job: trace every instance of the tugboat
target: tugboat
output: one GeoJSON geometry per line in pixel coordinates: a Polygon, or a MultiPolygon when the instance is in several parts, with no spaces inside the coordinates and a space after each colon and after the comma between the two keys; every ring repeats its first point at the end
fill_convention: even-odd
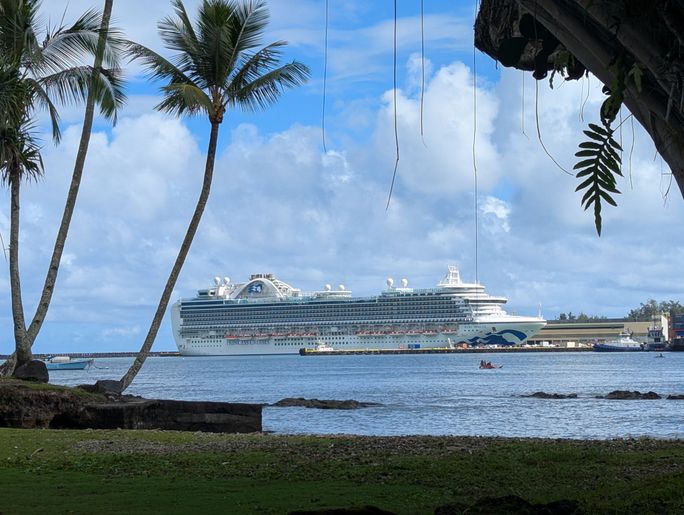
{"type": "Polygon", "coordinates": [[[652,324],[648,329],[647,340],[644,350],[651,351],[657,351],[659,352],[665,350],[667,346],[667,341],[663,331],[662,327],[654,317],[652,324]]]}
{"type": "Polygon", "coordinates": [[[593,350],[601,352],[615,352],[638,351],[643,351],[643,345],[632,338],[630,333],[626,331],[622,331],[616,339],[607,341],[602,343],[595,343],[593,346],[593,350]]]}

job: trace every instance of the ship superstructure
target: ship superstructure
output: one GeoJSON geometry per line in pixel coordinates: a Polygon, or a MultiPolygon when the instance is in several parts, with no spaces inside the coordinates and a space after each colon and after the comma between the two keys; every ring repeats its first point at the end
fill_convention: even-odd
{"type": "Polygon", "coordinates": [[[508,315],[503,308],[507,298],[488,295],[481,284],[462,282],[457,267],[449,266],[447,274],[435,288],[419,289],[408,288],[408,280],[402,279],[397,287],[392,279],[387,279],[387,288],[378,296],[356,297],[343,285],[333,288],[327,284],[322,291],[303,292],[269,274],[255,274],[245,283],[232,283],[229,278],[216,277],[214,286],[198,291],[196,298],[178,300],[171,308],[173,331],[179,352],[186,355],[293,354],[303,348],[313,349],[322,345],[338,349],[384,349],[452,347],[461,343],[506,345],[519,344],[538,332],[546,323],[543,318],[508,315]]]}

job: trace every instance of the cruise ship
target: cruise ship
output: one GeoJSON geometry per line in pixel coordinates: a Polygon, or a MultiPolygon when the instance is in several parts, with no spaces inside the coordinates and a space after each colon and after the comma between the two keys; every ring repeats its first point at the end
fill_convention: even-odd
{"type": "Polygon", "coordinates": [[[216,277],[213,286],[199,291],[196,297],[177,301],[171,308],[173,332],[180,355],[189,356],[287,354],[298,353],[300,349],[331,348],[335,350],[362,349],[412,349],[453,347],[460,344],[477,345],[518,345],[537,332],[547,323],[543,318],[508,315],[502,307],[508,299],[487,294],[483,285],[462,281],[457,267],[449,265],[447,275],[433,288],[417,289],[409,288],[407,279],[402,279],[397,287],[391,278],[387,279],[387,288],[378,296],[356,297],[343,285],[333,288],[327,284],[322,291],[304,292],[278,279],[272,274],[254,274],[245,283],[232,283],[229,278],[216,277]]]}

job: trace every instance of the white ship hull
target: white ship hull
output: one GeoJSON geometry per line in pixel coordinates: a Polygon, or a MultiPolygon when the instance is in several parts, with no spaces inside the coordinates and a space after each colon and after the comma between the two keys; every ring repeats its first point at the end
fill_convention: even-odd
{"type": "Polygon", "coordinates": [[[183,338],[177,329],[180,325],[179,305],[175,304],[172,309],[172,316],[176,343],[180,354],[186,356],[251,355],[276,355],[297,354],[301,348],[314,349],[323,343],[335,350],[373,349],[378,350],[448,348],[465,343],[470,345],[483,344],[504,346],[519,344],[535,334],[545,325],[545,321],[537,318],[514,317],[519,320],[481,323],[461,324],[456,332],[452,331],[445,333],[404,333],[400,331],[390,331],[386,334],[322,335],[295,336],[279,335],[267,337],[247,338],[228,338],[211,331],[204,335],[191,338],[183,338]]]}
{"type": "Polygon", "coordinates": [[[215,278],[215,286],[199,291],[195,298],[178,300],[172,307],[171,316],[174,336],[180,354],[189,356],[296,354],[302,349],[314,349],[321,346],[335,350],[385,350],[447,348],[459,345],[519,345],[540,330],[546,323],[542,318],[509,315],[502,308],[506,298],[487,295],[481,284],[462,282],[457,267],[450,266],[447,275],[435,288],[421,289],[407,288],[408,280],[402,279],[400,287],[394,286],[392,278],[387,280],[388,288],[379,295],[370,297],[353,297],[343,284],[335,290],[328,284],[324,290],[307,293],[292,287],[269,274],[253,274],[246,283],[232,284],[229,279],[215,278]]]}

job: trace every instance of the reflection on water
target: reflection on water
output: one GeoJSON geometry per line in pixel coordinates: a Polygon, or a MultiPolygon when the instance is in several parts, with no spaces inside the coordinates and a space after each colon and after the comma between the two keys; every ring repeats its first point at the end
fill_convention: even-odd
{"type": "MultiPolygon", "coordinates": [[[[261,403],[272,403],[284,397],[339,399],[379,402],[383,406],[349,411],[296,408],[264,408],[264,430],[282,433],[344,433],[374,435],[483,435],[582,438],[606,438],[636,436],[667,438],[684,438],[684,401],[666,400],[622,401],[595,399],[613,390],[654,391],[662,395],[684,393],[684,353],[664,353],[665,359],[655,359],[656,353],[583,353],[405,355],[301,357],[297,355],[285,356],[199,357],[151,357],[127,392],[151,398],[261,403]],[[540,390],[551,393],[578,393],[578,399],[551,400],[520,397],[540,390]],[[500,370],[481,370],[477,367],[481,358],[504,366],[500,370]]],[[[72,385],[103,379],[119,379],[133,358],[96,359],[94,368],[84,371],[51,372],[51,382],[72,385]]]]}

